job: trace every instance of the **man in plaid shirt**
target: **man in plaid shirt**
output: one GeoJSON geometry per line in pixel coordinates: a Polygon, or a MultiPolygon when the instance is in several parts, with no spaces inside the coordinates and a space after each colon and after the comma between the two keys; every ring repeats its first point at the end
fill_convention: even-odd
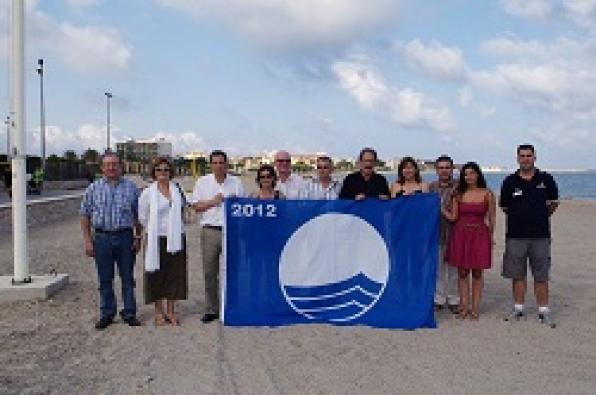
{"type": "Polygon", "coordinates": [[[116,314],[117,303],[113,288],[114,264],[117,265],[122,287],[123,308],[120,314],[124,322],[131,326],[139,326],[140,324],[136,317],[134,266],[136,255],[140,247],[140,226],[138,220],[138,203],[139,193],[135,184],[121,177],[121,161],[115,153],[107,152],[101,161],[102,178],[91,184],[87,189],[81,204],[80,215],[86,256],[95,258],[99,282],[100,298],[100,319],[94,326],[100,331],[111,325],[116,314]]]}

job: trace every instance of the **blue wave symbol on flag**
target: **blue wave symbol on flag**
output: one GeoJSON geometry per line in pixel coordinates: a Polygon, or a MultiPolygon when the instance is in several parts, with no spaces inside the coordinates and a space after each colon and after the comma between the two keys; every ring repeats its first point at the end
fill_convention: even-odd
{"type": "Polygon", "coordinates": [[[311,319],[326,321],[348,321],[358,317],[377,301],[383,290],[383,284],[374,281],[361,272],[351,278],[334,283],[314,286],[283,286],[286,294],[295,309],[305,316],[311,319]]]}

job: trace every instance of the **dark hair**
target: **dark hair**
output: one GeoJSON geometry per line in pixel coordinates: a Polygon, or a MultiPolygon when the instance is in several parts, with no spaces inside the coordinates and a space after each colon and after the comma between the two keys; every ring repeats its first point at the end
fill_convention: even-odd
{"type": "Polygon", "coordinates": [[[410,163],[414,166],[415,170],[415,178],[416,182],[420,183],[421,182],[421,178],[419,168],[417,163],[414,158],[410,157],[411,156],[407,156],[402,158],[398,166],[398,180],[397,182],[402,185],[405,183],[405,179],[403,175],[403,170],[406,164],[410,163]]]}
{"type": "Polygon", "coordinates": [[[120,164],[122,164],[122,160],[121,159],[117,153],[109,149],[105,151],[104,154],[99,157],[99,161],[100,165],[103,165],[103,162],[104,158],[109,157],[113,157],[117,158],[120,164]]]}
{"type": "Polygon", "coordinates": [[[151,176],[154,180],[156,179],[155,172],[156,167],[164,163],[168,165],[170,169],[169,174],[169,179],[172,179],[174,176],[174,171],[171,159],[166,156],[157,156],[153,161],[151,165],[150,172],[151,176]]]}
{"type": "Polygon", "coordinates": [[[226,153],[222,150],[215,150],[211,152],[209,156],[209,163],[212,163],[213,157],[216,156],[223,156],[225,162],[227,163],[227,157],[226,153]]]}
{"type": "Polygon", "coordinates": [[[317,162],[320,161],[324,161],[328,163],[332,166],[333,166],[333,162],[331,158],[328,156],[322,155],[324,156],[318,156],[316,160],[317,162]]]}
{"type": "Polygon", "coordinates": [[[467,169],[471,169],[478,175],[477,184],[478,188],[487,188],[486,181],[482,172],[479,166],[476,162],[468,162],[463,165],[460,171],[458,190],[460,196],[464,194],[468,187],[465,181],[465,172],[467,169]]]}
{"type": "Polygon", "coordinates": [[[359,154],[359,160],[361,161],[365,153],[371,153],[374,157],[375,163],[377,160],[377,153],[374,149],[369,147],[366,147],[362,149],[359,154]]]}
{"type": "Polygon", "coordinates": [[[524,144],[520,144],[517,148],[517,154],[519,154],[521,150],[529,150],[533,152],[531,153],[535,153],[535,150],[533,145],[531,144],[527,144],[528,143],[524,144]]]}
{"type": "Polygon", "coordinates": [[[444,154],[442,155],[441,155],[436,159],[435,164],[436,165],[440,162],[449,162],[452,167],[454,166],[454,164],[453,159],[449,156],[444,154]]]}
{"type": "Polygon", "coordinates": [[[275,188],[276,183],[277,179],[277,175],[275,171],[274,167],[268,164],[263,164],[258,168],[257,173],[255,180],[260,189],[261,187],[261,182],[260,184],[261,176],[261,172],[264,171],[268,171],[270,175],[271,175],[273,180],[272,183],[272,187],[275,188]]]}

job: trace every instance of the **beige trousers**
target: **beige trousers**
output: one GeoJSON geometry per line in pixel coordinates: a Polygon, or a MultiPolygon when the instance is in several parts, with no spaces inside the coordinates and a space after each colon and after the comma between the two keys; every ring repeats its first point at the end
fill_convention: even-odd
{"type": "Polygon", "coordinates": [[[205,304],[206,302],[205,312],[210,313],[219,313],[219,274],[220,258],[222,251],[222,231],[206,227],[202,227],[200,235],[201,239],[201,247],[203,268],[205,292],[205,304]]]}

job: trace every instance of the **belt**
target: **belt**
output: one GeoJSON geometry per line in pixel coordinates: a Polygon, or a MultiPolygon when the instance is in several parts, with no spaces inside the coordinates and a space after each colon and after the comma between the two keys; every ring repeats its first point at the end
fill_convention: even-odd
{"type": "Polygon", "coordinates": [[[124,228],[113,230],[107,230],[96,228],[95,230],[94,228],[95,233],[108,234],[118,234],[126,232],[132,231],[132,228],[124,228]]]}
{"type": "Polygon", "coordinates": [[[222,231],[222,226],[212,225],[203,225],[203,228],[211,229],[213,230],[222,231]]]}

